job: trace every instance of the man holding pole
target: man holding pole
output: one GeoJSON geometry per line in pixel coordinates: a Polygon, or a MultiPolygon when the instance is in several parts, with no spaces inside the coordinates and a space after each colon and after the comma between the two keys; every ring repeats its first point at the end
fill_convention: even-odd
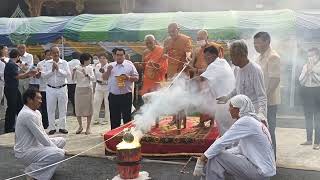
{"type": "Polygon", "coordinates": [[[169,36],[164,42],[164,56],[168,58],[168,65],[167,78],[173,78],[175,74],[179,73],[183,68],[184,64],[190,61],[191,61],[192,43],[192,39],[189,37],[181,33],[177,23],[172,23],[168,26],[168,30],[169,36]]]}

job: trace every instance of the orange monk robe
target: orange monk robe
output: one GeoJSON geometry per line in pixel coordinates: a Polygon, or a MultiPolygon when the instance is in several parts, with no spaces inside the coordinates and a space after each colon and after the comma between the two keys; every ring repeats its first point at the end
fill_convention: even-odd
{"type": "Polygon", "coordinates": [[[160,88],[160,82],[165,80],[165,74],[167,73],[168,65],[168,61],[167,59],[163,57],[163,48],[160,46],[156,45],[154,49],[151,52],[149,49],[145,50],[144,55],[143,53],[144,71],[143,82],[143,86],[140,92],[141,96],[142,95],[146,93],[154,91],[160,88]]]}
{"type": "Polygon", "coordinates": [[[185,62],[186,62],[186,53],[188,52],[192,52],[192,39],[189,37],[185,35],[180,33],[176,39],[171,39],[173,38],[169,37],[164,41],[164,53],[168,54],[169,58],[168,59],[168,68],[167,77],[171,79],[174,75],[182,70],[185,62]]]}
{"type": "MultiPolygon", "coordinates": [[[[194,67],[197,69],[201,69],[204,70],[206,69],[208,65],[205,59],[204,54],[204,49],[210,46],[215,46],[218,50],[219,54],[219,58],[224,58],[224,50],[222,46],[218,44],[213,42],[209,42],[205,47],[198,47],[195,51],[194,56],[195,54],[195,59],[193,63],[194,63],[193,66],[194,67]]],[[[199,73],[198,75],[200,75],[199,73]]]]}

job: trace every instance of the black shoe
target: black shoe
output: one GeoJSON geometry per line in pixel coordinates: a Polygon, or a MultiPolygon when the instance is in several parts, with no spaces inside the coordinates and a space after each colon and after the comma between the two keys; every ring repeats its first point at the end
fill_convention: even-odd
{"type": "Polygon", "coordinates": [[[56,132],[56,130],[50,130],[48,134],[51,135],[55,134],[56,132]]]}
{"type": "Polygon", "coordinates": [[[68,134],[68,131],[65,129],[59,129],[59,132],[63,134],[68,134]]]}
{"type": "Polygon", "coordinates": [[[15,129],[9,129],[4,131],[6,132],[4,133],[10,133],[15,132],[15,129]]]}

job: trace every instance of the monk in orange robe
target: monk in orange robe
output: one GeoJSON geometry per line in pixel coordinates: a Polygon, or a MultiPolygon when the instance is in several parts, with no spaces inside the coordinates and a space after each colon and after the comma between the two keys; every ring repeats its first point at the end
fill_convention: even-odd
{"type": "Polygon", "coordinates": [[[204,54],[204,49],[210,46],[214,46],[218,49],[219,53],[219,58],[224,58],[224,50],[222,46],[216,43],[208,41],[208,32],[205,30],[199,30],[197,34],[197,43],[198,47],[195,50],[193,56],[192,62],[193,70],[192,70],[195,76],[198,76],[205,71],[208,65],[205,59],[204,54]]]}
{"type": "Polygon", "coordinates": [[[180,72],[183,68],[184,64],[189,61],[193,59],[191,58],[192,46],[192,39],[189,37],[179,32],[179,28],[177,24],[173,23],[168,26],[168,30],[169,36],[164,42],[164,55],[169,58],[168,59],[168,67],[167,78],[173,78],[175,74],[180,72]]]}
{"type": "Polygon", "coordinates": [[[168,61],[163,55],[163,49],[160,45],[156,45],[156,41],[154,36],[152,35],[147,35],[145,38],[145,44],[147,48],[144,52],[143,55],[143,70],[144,68],[143,85],[140,94],[143,95],[150,92],[154,91],[160,88],[160,82],[164,81],[165,80],[165,76],[167,72],[168,66],[168,61]]]}
{"type": "MultiPolygon", "coordinates": [[[[208,65],[204,54],[204,49],[210,46],[213,46],[217,48],[219,52],[219,58],[223,58],[224,56],[224,51],[222,46],[216,43],[212,42],[208,42],[208,32],[205,30],[199,30],[197,34],[197,43],[198,47],[195,50],[193,55],[192,64],[193,67],[192,72],[195,77],[198,76],[200,76],[206,69],[208,65]]],[[[211,120],[211,123],[209,124],[213,124],[214,120],[214,117],[210,116],[211,115],[201,113],[200,116],[200,122],[198,126],[200,127],[204,127],[204,123],[209,120],[211,120]]],[[[207,87],[202,85],[201,88],[207,88],[207,87]]]]}

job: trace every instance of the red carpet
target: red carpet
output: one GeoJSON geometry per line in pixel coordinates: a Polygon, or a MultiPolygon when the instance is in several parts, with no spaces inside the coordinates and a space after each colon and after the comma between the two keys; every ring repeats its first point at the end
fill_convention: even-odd
{"type": "MultiPolygon", "coordinates": [[[[141,140],[142,150],[142,155],[147,156],[169,156],[192,155],[198,155],[204,152],[215,140],[219,135],[218,128],[215,126],[211,128],[201,128],[195,127],[199,121],[199,117],[187,117],[187,129],[182,129],[180,135],[177,134],[176,126],[171,126],[167,125],[172,121],[172,117],[164,117],[160,122],[159,128],[153,128],[149,133],[145,134],[141,140]]],[[[116,149],[116,145],[122,140],[122,133],[117,136],[106,143],[106,150],[111,153],[115,153],[116,149]]],[[[133,126],[130,122],[120,127],[107,132],[103,135],[105,140],[109,138],[123,130],[125,128],[133,126]]]]}

